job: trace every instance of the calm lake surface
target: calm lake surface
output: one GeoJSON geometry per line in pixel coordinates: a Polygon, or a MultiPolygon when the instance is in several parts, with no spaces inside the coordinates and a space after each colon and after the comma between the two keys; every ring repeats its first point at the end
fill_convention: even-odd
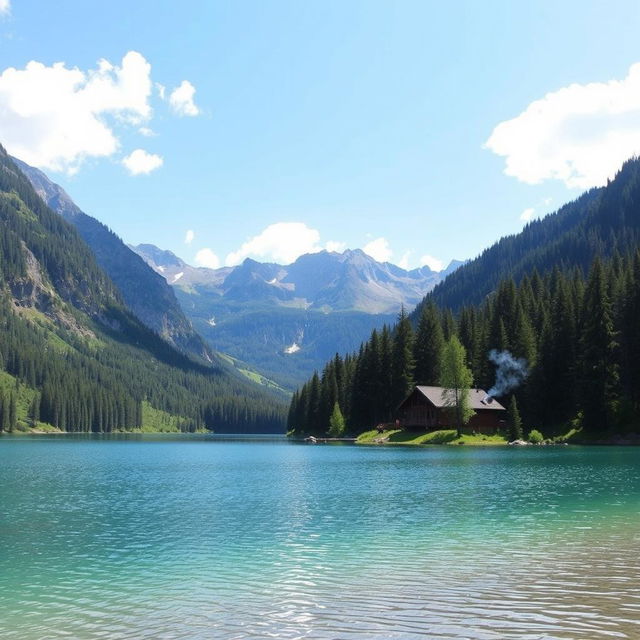
{"type": "Polygon", "coordinates": [[[7,640],[58,639],[379,638],[559,639],[640,638],[640,448],[389,448],[295,444],[274,440],[224,440],[200,437],[105,437],[0,437],[0,638],[7,640]]]}

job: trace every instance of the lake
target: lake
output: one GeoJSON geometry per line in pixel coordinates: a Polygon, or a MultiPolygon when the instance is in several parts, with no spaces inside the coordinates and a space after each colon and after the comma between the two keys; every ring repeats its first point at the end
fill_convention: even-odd
{"type": "Polygon", "coordinates": [[[629,447],[399,448],[296,444],[270,438],[41,436],[0,438],[0,634],[2,640],[68,639],[413,638],[497,640],[640,638],[640,449],[629,447]]]}

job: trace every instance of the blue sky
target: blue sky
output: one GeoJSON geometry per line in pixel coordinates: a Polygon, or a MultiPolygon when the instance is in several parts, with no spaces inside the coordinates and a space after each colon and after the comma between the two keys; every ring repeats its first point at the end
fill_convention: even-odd
{"type": "Polygon", "coordinates": [[[11,152],[38,166],[65,188],[82,209],[106,223],[129,243],[149,242],[171,250],[193,264],[222,265],[250,257],[287,262],[306,249],[367,247],[374,256],[410,267],[472,257],[501,236],[519,231],[527,218],[549,212],[615,173],[622,159],[640,151],[640,66],[640,5],[636,2],[496,2],[258,1],[108,2],[0,0],[0,139],[11,152]]]}

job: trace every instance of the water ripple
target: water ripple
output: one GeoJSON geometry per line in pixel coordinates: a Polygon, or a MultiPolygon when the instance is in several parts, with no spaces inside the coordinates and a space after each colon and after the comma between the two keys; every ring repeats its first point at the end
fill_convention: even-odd
{"type": "Polygon", "coordinates": [[[493,450],[422,450],[295,446],[282,443],[100,440],[58,440],[0,439],[0,567],[0,637],[4,640],[86,640],[300,638],[411,638],[487,640],[590,640],[640,637],[640,463],[634,449],[493,450]]]}

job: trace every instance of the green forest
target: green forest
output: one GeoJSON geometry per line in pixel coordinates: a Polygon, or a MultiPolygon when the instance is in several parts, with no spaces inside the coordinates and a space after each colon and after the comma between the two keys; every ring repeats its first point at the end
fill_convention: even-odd
{"type": "Polygon", "coordinates": [[[586,278],[578,268],[568,275],[556,269],[542,278],[536,271],[516,285],[512,279],[503,280],[484,304],[465,307],[455,316],[450,310],[440,310],[432,300],[423,306],[416,330],[405,312],[401,313],[396,327],[374,332],[358,353],[332,359],[325,367],[293,395],[287,426],[294,432],[322,435],[329,429],[331,415],[337,402],[350,433],[357,433],[378,424],[394,421],[394,411],[415,384],[438,385],[441,379],[442,354],[446,342],[455,334],[465,349],[466,364],[473,373],[474,386],[488,390],[494,383],[495,369],[487,354],[493,349],[509,351],[514,357],[525,359],[529,375],[513,393],[499,399],[507,407],[515,397],[525,429],[537,428],[548,436],[562,434],[572,428],[582,428],[586,434],[600,435],[640,431],[640,332],[637,325],[640,312],[640,252],[632,256],[617,256],[605,262],[596,257],[586,278]]]}
{"type": "Polygon", "coordinates": [[[528,376],[514,392],[499,398],[502,404],[520,412],[525,430],[538,429],[548,438],[579,429],[587,439],[640,431],[640,234],[640,161],[628,161],[614,180],[602,189],[593,190],[543,220],[530,223],[520,235],[506,237],[443,281],[410,316],[402,310],[395,326],[375,331],[357,353],[335,357],[295,393],[289,410],[288,429],[295,433],[326,434],[336,403],[345,421],[347,432],[354,434],[395,419],[394,411],[415,384],[439,385],[442,353],[445,343],[455,335],[464,347],[466,363],[473,375],[473,386],[487,390],[494,384],[495,368],[489,357],[490,350],[505,350],[527,362],[528,376]]]}
{"type": "Polygon", "coordinates": [[[197,361],[178,351],[137,320],[125,306],[118,290],[96,262],[95,257],[74,228],[47,207],[1,148],[0,153],[0,369],[14,379],[14,385],[4,385],[0,394],[0,429],[7,431],[44,424],[68,431],[105,432],[149,427],[145,417],[163,415],[178,431],[210,430],[225,432],[282,432],[285,414],[282,398],[243,380],[221,361],[211,364],[197,361]]]}

